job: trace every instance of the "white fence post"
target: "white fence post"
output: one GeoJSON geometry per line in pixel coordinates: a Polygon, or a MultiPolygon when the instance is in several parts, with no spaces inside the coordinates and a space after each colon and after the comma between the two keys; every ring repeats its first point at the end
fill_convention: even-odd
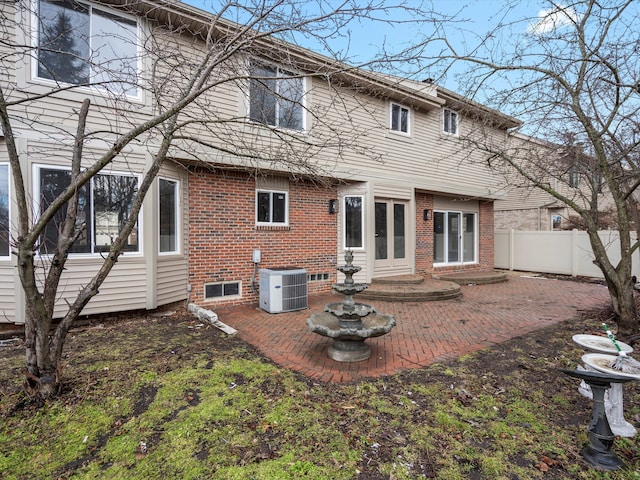
{"type": "Polygon", "coordinates": [[[579,261],[578,250],[579,252],[578,243],[578,232],[577,228],[572,230],[571,253],[571,276],[575,277],[578,275],[579,267],[579,261]]]}
{"type": "Polygon", "coordinates": [[[515,230],[510,228],[508,237],[509,255],[509,270],[514,270],[515,260],[515,230]]]}

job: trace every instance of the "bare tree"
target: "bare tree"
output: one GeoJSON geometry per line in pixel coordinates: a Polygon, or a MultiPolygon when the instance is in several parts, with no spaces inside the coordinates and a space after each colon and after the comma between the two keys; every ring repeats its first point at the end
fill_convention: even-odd
{"type": "MultiPolygon", "coordinates": [[[[285,168],[301,175],[323,176],[322,163],[316,161],[321,151],[329,152],[336,162],[345,150],[367,151],[345,103],[340,100],[353,78],[344,51],[331,58],[314,55],[294,45],[299,38],[330,51],[331,43],[354,19],[376,19],[378,14],[407,7],[380,1],[358,2],[347,0],[330,9],[324,1],[311,8],[307,2],[268,0],[220,3],[211,17],[172,1],[151,2],[105,1],[92,4],[46,0],[35,2],[25,0],[0,4],[0,65],[0,121],[17,207],[12,219],[11,253],[17,257],[17,266],[26,301],[26,391],[43,400],[57,393],[61,384],[60,360],[67,332],[131,244],[145,196],[169,157],[200,161],[203,155],[250,170],[261,168],[285,168]],[[103,260],[95,276],[79,290],[60,319],[54,323],[54,312],[69,255],[75,252],[100,252],[103,260]],[[26,154],[19,148],[18,139],[27,132],[39,132],[38,155],[62,157],[70,168],[42,172],[47,176],[37,199],[30,199],[26,154]],[[212,93],[239,91],[252,92],[251,98],[269,97],[249,106],[252,123],[243,115],[231,115],[212,101],[212,93]],[[301,78],[319,76],[333,91],[331,105],[315,105],[302,100],[301,78]],[[302,105],[313,119],[312,133],[302,136],[297,131],[301,120],[292,105],[302,105]],[[116,181],[107,174],[116,165],[139,174],[140,182],[123,175],[116,181]],[[151,160],[135,166],[130,151],[133,147],[146,149],[151,160]],[[89,196],[103,207],[103,215],[88,221],[89,196]],[[241,20],[233,24],[222,17],[241,20]],[[340,115],[326,115],[331,108],[340,115]]],[[[6,206],[1,206],[0,222],[6,222],[6,206]]]]}
{"type": "Polygon", "coordinates": [[[492,107],[522,120],[521,134],[499,139],[488,137],[478,118],[477,127],[464,138],[471,147],[486,152],[493,169],[508,174],[511,184],[541,189],[573,210],[588,233],[595,257],[595,263],[603,273],[617,318],[619,332],[628,339],[640,333],[640,326],[634,302],[632,274],[632,259],[640,246],[632,234],[638,225],[637,188],[640,183],[639,157],[640,127],[640,29],[640,14],[637,1],[588,0],[566,1],[545,0],[531,6],[538,17],[522,18],[523,2],[509,1],[493,20],[497,26],[485,34],[461,30],[462,23],[433,23],[434,29],[418,47],[424,67],[433,76],[435,71],[452,75],[462,65],[467,66],[459,76],[460,92],[470,98],[479,98],[492,107]],[[609,221],[615,224],[619,232],[620,261],[614,262],[608,253],[607,242],[597,234],[605,211],[612,211],[609,221]]]}

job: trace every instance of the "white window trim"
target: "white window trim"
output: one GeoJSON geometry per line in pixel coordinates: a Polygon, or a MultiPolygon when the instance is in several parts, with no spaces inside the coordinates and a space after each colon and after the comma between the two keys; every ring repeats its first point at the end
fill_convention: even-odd
{"type": "Polygon", "coordinates": [[[452,109],[446,107],[442,109],[441,124],[441,130],[444,135],[447,135],[457,137],[459,136],[460,128],[460,116],[458,112],[452,109]],[[450,132],[445,130],[445,112],[449,112],[455,114],[456,122],[456,128],[455,132],[450,132]]]}
{"type": "MultiPolygon", "coordinates": [[[[35,215],[34,221],[38,220],[40,212],[40,182],[41,184],[40,169],[45,169],[71,171],[70,168],[57,165],[52,165],[37,163],[33,163],[33,185],[34,195],[33,202],[35,215]]],[[[144,239],[143,224],[143,214],[141,209],[137,218],[138,230],[138,250],[124,252],[128,257],[135,256],[139,257],[143,256],[144,239]]],[[[142,175],[121,171],[110,171],[108,172],[98,172],[98,174],[105,175],[112,175],[133,177],[137,179],[139,188],[142,175]]],[[[87,258],[104,257],[105,252],[77,253],[73,253],[69,252],[69,258],[87,258]]],[[[94,214],[93,195],[90,195],[91,206],[90,211],[91,222],[93,223],[94,219],[94,214]]],[[[37,252],[38,257],[47,258],[52,256],[52,254],[44,254],[37,252]]],[[[91,247],[93,251],[96,246],[94,242],[95,238],[91,238],[91,247]]],[[[94,237],[96,232],[93,232],[94,237]]]]}
{"type": "MultiPolygon", "coordinates": [[[[39,27],[39,0],[31,0],[30,41],[34,49],[35,54],[31,56],[30,68],[31,72],[30,81],[54,88],[60,85],[52,80],[37,76],[38,67],[39,27]]],[[[118,17],[135,21],[136,25],[136,37],[137,75],[140,80],[142,74],[142,67],[143,61],[142,48],[140,40],[142,35],[140,18],[108,7],[103,5],[96,5],[90,2],[79,0],[74,0],[80,3],[87,5],[92,9],[95,8],[118,17]]],[[[108,96],[107,89],[97,86],[76,86],[60,82],[61,85],[66,85],[74,87],[74,91],[85,92],[101,96],[108,96]]],[[[136,102],[140,102],[144,99],[142,89],[139,85],[136,89],[136,95],[125,94],[127,99],[136,102]]]]}
{"type": "Polygon", "coordinates": [[[8,234],[9,248],[8,255],[0,255],[0,260],[9,260],[11,257],[11,244],[10,246],[11,238],[12,223],[11,194],[11,165],[7,162],[0,162],[0,167],[7,167],[7,182],[8,206],[7,204],[8,212],[8,234]]]}
{"type": "Polygon", "coordinates": [[[342,216],[342,221],[343,239],[342,243],[345,250],[360,251],[365,250],[365,241],[366,237],[365,230],[365,217],[364,213],[365,209],[364,195],[358,194],[345,194],[342,198],[342,212],[344,212],[342,216]],[[361,216],[361,241],[362,247],[353,247],[347,246],[346,205],[346,197],[358,197],[361,199],[361,203],[362,207],[360,216],[361,216]]]}
{"type": "Polygon", "coordinates": [[[396,102],[390,102],[389,107],[389,131],[394,134],[397,134],[405,136],[411,136],[412,128],[412,109],[401,104],[396,102]],[[407,110],[407,131],[405,132],[400,129],[396,130],[392,128],[393,122],[393,107],[396,106],[403,110],[407,110]]]}
{"type": "Polygon", "coordinates": [[[285,68],[275,63],[267,62],[257,59],[252,59],[248,65],[248,76],[249,76],[246,94],[246,117],[249,123],[257,125],[262,125],[272,129],[290,132],[304,133],[308,131],[307,112],[307,100],[309,93],[308,76],[301,72],[285,68]],[[288,74],[281,77],[276,76],[275,78],[301,78],[303,91],[302,100],[300,104],[302,111],[302,124],[301,129],[293,129],[276,125],[272,125],[251,120],[251,113],[250,109],[251,101],[251,82],[252,68],[253,64],[276,69],[278,73],[283,70],[288,74]]]}
{"type": "MultiPolygon", "coordinates": [[[[283,190],[277,190],[265,188],[257,188],[255,191],[255,207],[254,211],[256,226],[289,227],[289,220],[290,216],[289,214],[290,204],[289,191],[283,190]],[[267,222],[258,222],[258,193],[270,193],[271,207],[273,209],[273,195],[280,193],[285,194],[285,222],[275,222],[271,221],[267,222]]],[[[273,215],[273,211],[271,209],[271,218],[273,215]]]]}
{"type": "Polygon", "coordinates": [[[179,254],[181,253],[181,249],[182,225],[180,212],[181,204],[181,183],[179,180],[172,178],[160,176],[158,179],[158,194],[159,192],[159,184],[161,179],[163,180],[176,183],[175,204],[174,206],[176,214],[175,222],[176,234],[176,249],[173,251],[168,251],[164,252],[160,251],[160,199],[158,195],[157,211],[158,229],[158,256],[167,256],[179,254]]]}
{"type": "MultiPolygon", "coordinates": [[[[478,263],[480,231],[479,230],[479,212],[475,211],[464,211],[448,210],[434,209],[434,213],[445,213],[448,220],[448,214],[460,214],[461,225],[458,227],[462,230],[462,222],[465,214],[474,214],[474,259],[470,261],[464,261],[464,247],[463,240],[460,244],[461,250],[460,255],[461,261],[457,262],[435,262],[435,257],[433,265],[435,267],[440,267],[462,265],[470,265],[478,263]]],[[[444,229],[444,244],[447,248],[445,255],[446,259],[448,255],[448,247],[449,243],[448,239],[449,233],[447,228],[444,229]]],[[[463,238],[462,231],[459,235],[463,238]]],[[[435,234],[434,236],[434,244],[435,242],[435,234]]]]}

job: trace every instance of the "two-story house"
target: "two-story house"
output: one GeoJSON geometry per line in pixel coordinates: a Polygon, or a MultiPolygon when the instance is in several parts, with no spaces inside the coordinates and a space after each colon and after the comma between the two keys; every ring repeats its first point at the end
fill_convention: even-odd
{"type": "MultiPolygon", "coordinates": [[[[187,299],[206,307],[258,301],[260,268],[298,267],[306,269],[310,294],[328,292],[346,250],[353,251],[355,264],[363,267],[356,280],[368,282],[377,277],[493,268],[494,203],[502,181],[489,170],[481,154],[460,140],[479,121],[499,140],[518,122],[429,82],[416,82],[351,67],[294,45],[260,36],[209,72],[218,81],[183,113],[184,129],[171,150],[171,163],[165,164],[150,190],[125,253],[96,296],[83,311],[87,314],[151,308],[187,299]]],[[[90,96],[93,107],[88,117],[84,158],[88,166],[119,135],[156,114],[182,86],[193,68],[189,61],[211,52],[211,42],[229,45],[255,33],[204,11],[175,2],[81,1],[33,0],[25,10],[20,3],[3,2],[0,8],[10,42],[0,44],[7,67],[0,80],[6,99],[32,96],[29,102],[15,104],[10,111],[34,217],[68,184],[70,150],[80,102],[90,96]],[[9,51],[9,45],[26,46],[24,51],[9,51]],[[74,41],[61,34],[68,29],[74,31],[74,41]],[[118,84],[107,93],[102,84],[118,84]],[[224,25],[211,34],[211,24],[224,25]],[[109,76],[119,71],[118,82],[109,76]]],[[[58,310],[93,276],[130,206],[129,199],[162,140],[148,132],[130,144],[81,192],[80,215],[87,227],[74,246],[60,290],[58,310]]],[[[23,323],[24,299],[11,250],[17,206],[4,137],[0,139],[0,322],[23,323]]],[[[59,234],[54,219],[42,239],[37,252],[46,268],[48,250],[59,234]]]]}

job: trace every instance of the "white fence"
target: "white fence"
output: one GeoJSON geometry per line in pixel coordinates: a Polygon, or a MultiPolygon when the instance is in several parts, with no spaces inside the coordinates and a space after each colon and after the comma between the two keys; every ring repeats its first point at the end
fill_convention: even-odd
{"type": "MultiPolygon", "coordinates": [[[[602,272],[593,264],[594,255],[586,232],[577,230],[567,231],[510,231],[496,231],[494,240],[495,252],[495,267],[503,269],[593,277],[603,278],[602,272]]],[[[620,252],[617,231],[602,231],[598,233],[605,244],[610,258],[615,265],[620,257],[620,252]]],[[[634,253],[633,262],[633,274],[640,278],[640,253],[634,253]]]]}

